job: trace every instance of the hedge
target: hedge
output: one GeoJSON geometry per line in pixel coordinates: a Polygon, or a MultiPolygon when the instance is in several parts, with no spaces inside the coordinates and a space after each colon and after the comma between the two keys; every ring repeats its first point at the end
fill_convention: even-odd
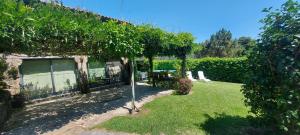
{"type": "MultiPolygon", "coordinates": [[[[187,64],[187,70],[192,71],[193,77],[194,75],[197,79],[197,72],[200,71],[204,71],[205,76],[210,79],[212,80],[229,82],[242,83],[245,78],[247,74],[247,70],[248,66],[247,63],[247,59],[243,57],[241,58],[215,58],[207,57],[209,58],[193,59],[188,59],[187,64]]],[[[178,60],[155,60],[154,63],[154,69],[159,70],[178,70],[180,66],[180,61],[178,60]]]]}

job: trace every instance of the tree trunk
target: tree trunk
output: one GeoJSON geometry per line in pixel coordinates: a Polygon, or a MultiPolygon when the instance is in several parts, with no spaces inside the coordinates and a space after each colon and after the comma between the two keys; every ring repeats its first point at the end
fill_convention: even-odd
{"type": "Polygon", "coordinates": [[[135,105],[134,101],[135,103],[135,89],[134,85],[135,87],[134,74],[134,63],[132,59],[131,64],[131,80],[132,94],[132,110],[134,110],[135,105]]]}
{"type": "Polygon", "coordinates": [[[134,74],[135,74],[134,71],[134,59],[132,59],[131,62],[131,81],[132,95],[132,109],[130,113],[132,113],[132,111],[137,111],[138,110],[135,105],[135,82],[134,77],[135,79],[134,74]]]}
{"type": "Polygon", "coordinates": [[[123,57],[122,59],[121,57],[120,63],[122,64],[121,69],[122,74],[121,72],[122,81],[126,83],[124,84],[130,85],[131,81],[131,66],[130,66],[131,64],[129,60],[128,59],[128,58],[123,57]]]}
{"type": "Polygon", "coordinates": [[[184,56],[180,59],[182,60],[181,67],[181,77],[184,78],[186,77],[186,56],[184,56]]]}
{"type": "Polygon", "coordinates": [[[148,79],[149,77],[149,82],[152,82],[152,86],[155,87],[155,83],[152,75],[153,75],[153,57],[148,57],[149,63],[149,73],[148,77],[149,75],[148,79]],[[150,80],[151,77],[152,80],[150,80]]]}

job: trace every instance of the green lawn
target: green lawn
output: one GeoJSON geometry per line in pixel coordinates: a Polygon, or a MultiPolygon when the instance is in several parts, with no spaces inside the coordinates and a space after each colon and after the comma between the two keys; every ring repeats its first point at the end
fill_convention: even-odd
{"type": "Polygon", "coordinates": [[[118,131],[142,134],[170,134],[168,135],[177,134],[206,134],[221,135],[244,134],[249,124],[246,118],[248,111],[243,102],[243,94],[240,92],[241,84],[228,83],[222,82],[210,82],[208,83],[198,82],[194,84],[192,94],[186,96],[172,95],[157,99],[147,104],[143,107],[141,112],[137,115],[130,116],[116,117],[102,124],[95,127],[96,128],[104,128],[108,130],[118,131]]]}

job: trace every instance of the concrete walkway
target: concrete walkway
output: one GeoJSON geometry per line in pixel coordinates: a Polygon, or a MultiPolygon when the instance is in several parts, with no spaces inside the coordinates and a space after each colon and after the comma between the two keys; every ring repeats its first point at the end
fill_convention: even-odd
{"type": "MultiPolygon", "coordinates": [[[[120,134],[129,135],[126,133],[114,133],[100,130],[96,131],[90,131],[87,129],[112,118],[116,116],[123,116],[129,114],[128,108],[130,108],[131,102],[131,91],[130,86],[124,86],[118,89],[122,92],[122,98],[113,101],[107,102],[103,102],[103,100],[97,98],[97,94],[83,95],[73,98],[68,98],[50,102],[36,104],[27,107],[23,110],[17,113],[13,114],[11,119],[7,123],[5,128],[5,132],[0,133],[6,135],[29,135],[36,134],[59,135],[63,134],[64,135],[113,135],[120,134]]],[[[137,107],[141,107],[142,105],[155,99],[155,98],[171,94],[173,92],[170,90],[162,90],[148,86],[144,84],[138,84],[136,88],[136,93],[137,107]]]]}

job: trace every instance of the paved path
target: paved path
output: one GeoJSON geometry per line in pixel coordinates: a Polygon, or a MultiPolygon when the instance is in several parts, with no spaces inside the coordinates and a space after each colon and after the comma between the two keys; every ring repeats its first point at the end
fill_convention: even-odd
{"type": "MultiPolygon", "coordinates": [[[[91,131],[87,130],[88,128],[110,119],[116,116],[128,115],[128,108],[130,107],[131,95],[131,91],[130,86],[124,86],[119,88],[122,92],[123,97],[117,100],[112,101],[108,102],[104,102],[98,98],[97,94],[84,95],[78,96],[74,98],[68,98],[60,100],[32,105],[27,107],[23,110],[17,113],[13,114],[11,119],[7,123],[5,129],[6,132],[0,133],[6,135],[30,135],[39,134],[58,135],[62,134],[67,135],[74,135],[78,134],[83,135],[112,135],[121,134],[128,135],[125,133],[112,133],[105,131],[91,131]]],[[[154,98],[170,94],[173,91],[167,90],[161,90],[144,85],[139,84],[136,89],[136,93],[137,107],[140,107],[144,104],[153,100],[154,98]]]]}

